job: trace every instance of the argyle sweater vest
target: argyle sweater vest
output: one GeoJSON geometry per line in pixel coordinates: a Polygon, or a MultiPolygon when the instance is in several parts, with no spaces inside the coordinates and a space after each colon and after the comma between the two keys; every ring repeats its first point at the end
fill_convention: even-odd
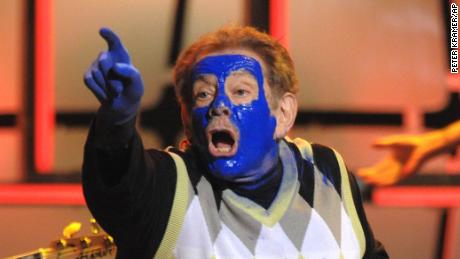
{"type": "Polygon", "coordinates": [[[269,208],[265,209],[249,199],[238,195],[228,188],[217,197],[208,180],[202,176],[192,183],[188,169],[180,155],[169,151],[176,165],[177,177],[175,196],[165,233],[154,258],[296,258],[362,258],[366,244],[364,233],[355,206],[347,171],[340,155],[330,148],[312,145],[303,139],[280,141],[280,155],[283,167],[283,175],[278,192],[269,208]]]}

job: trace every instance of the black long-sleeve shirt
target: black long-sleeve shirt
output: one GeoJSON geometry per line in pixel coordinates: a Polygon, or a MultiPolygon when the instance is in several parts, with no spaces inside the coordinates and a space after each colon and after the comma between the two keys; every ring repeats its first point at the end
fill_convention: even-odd
{"type": "MultiPolygon", "coordinates": [[[[115,238],[118,249],[117,258],[153,258],[159,247],[166,232],[176,192],[177,170],[175,163],[169,154],[163,151],[155,150],[144,150],[141,140],[135,129],[134,120],[120,126],[112,127],[105,125],[97,119],[90,131],[85,148],[85,154],[83,168],[83,177],[84,191],[88,206],[95,217],[104,229],[115,238]]],[[[266,209],[271,203],[280,184],[281,177],[273,177],[266,186],[252,192],[246,192],[231,184],[224,183],[205,175],[208,180],[213,186],[213,191],[218,209],[222,192],[227,188],[232,189],[236,194],[247,197],[266,209]]],[[[374,238],[365,216],[357,186],[353,177],[349,175],[351,189],[355,206],[360,222],[365,234],[366,248],[365,258],[388,258],[383,248],[374,238]]],[[[316,144],[315,148],[318,158],[315,157],[316,165],[324,171],[328,171],[337,191],[340,192],[340,181],[333,180],[337,165],[328,148],[316,144]]],[[[310,182],[314,181],[309,174],[311,165],[301,159],[300,154],[296,154],[297,164],[299,171],[299,181],[307,183],[300,186],[299,193],[306,200],[313,203],[314,190],[310,182]]],[[[195,189],[202,176],[200,172],[206,172],[197,162],[198,158],[192,149],[185,153],[176,151],[184,160],[190,172],[189,178],[195,189]]],[[[280,175],[281,166],[274,168],[272,173],[280,175]]],[[[294,153],[298,152],[294,144],[289,144],[294,153]]]]}

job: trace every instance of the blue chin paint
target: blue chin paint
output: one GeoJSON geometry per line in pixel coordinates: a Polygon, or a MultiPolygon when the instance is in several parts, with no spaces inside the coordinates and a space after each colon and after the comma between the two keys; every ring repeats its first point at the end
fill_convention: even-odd
{"type": "Polygon", "coordinates": [[[242,55],[227,54],[206,57],[197,63],[193,71],[194,80],[200,75],[214,75],[217,80],[217,89],[213,101],[209,106],[192,109],[192,127],[198,144],[207,160],[211,173],[217,177],[234,182],[247,183],[255,182],[266,174],[278,161],[278,146],[274,138],[274,134],[276,126],[276,119],[271,114],[264,92],[264,79],[261,66],[256,59],[242,55]],[[209,111],[222,105],[226,106],[231,112],[228,116],[234,127],[239,131],[238,148],[237,152],[231,157],[214,157],[209,153],[206,135],[206,129],[213,118],[209,111]],[[238,105],[233,104],[225,92],[225,81],[231,73],[242,69],[253,75],[259,85],[258,98],[248,104],[238,105]]]}

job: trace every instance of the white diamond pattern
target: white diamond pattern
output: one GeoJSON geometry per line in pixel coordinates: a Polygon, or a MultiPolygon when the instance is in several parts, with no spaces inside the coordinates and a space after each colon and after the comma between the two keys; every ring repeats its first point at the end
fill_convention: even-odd
{"type": "Polygon", "coordinates": [[[292,259],[296,259],[299,257],[300,253],[278,223],[271,228],[263,226],[255,249],[256,253],[256,258],[276,259],[280,258],[292,259]]]}
{"type": "Polygon", "coordinates": [[[176,258],[211,258],[214,254],[210,237],[207,226],[198,197],[194,196],[192,201],[186,213],[183,226],[177,242],[174,254],[176,258]]]}
{"type": "Polygon", "coordinates": [[[342,233],[341,240],[341,244],[342,252],[344,259],[351,259],[360,258],[360,254],[359,243],[356,237],[355,232],[352,227],[351,221],[348,215],[346,213],[342,203],[341,212],[342,219],[341,232],[342,233]]]}
{"type": "Polygon", "coordinates": [[[224,224],[222,224],[222,227],[218,235],[214,244],[214,250],[215,248],[217,258],[234,259],[249,258],[253,258],[252,254],[249,250],[235,234],[224,224]]]}
{"type": "Polygon", "coordinates": [[[340,258],[340,249],[332,233],[327,225],[317,212],[313,209],[311,213],[311,217],[302,246],[302,250],[301,252],[304,258],[313,259],[335,259],[340,258]]]}

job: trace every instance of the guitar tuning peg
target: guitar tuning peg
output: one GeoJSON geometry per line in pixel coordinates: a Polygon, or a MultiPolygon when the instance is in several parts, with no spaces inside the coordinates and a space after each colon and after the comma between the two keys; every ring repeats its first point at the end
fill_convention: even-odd
{"type": "Polygon", "coordinates": [[[66,240],[64,239],[60,239],[55,243],[56,249],[60,250],[66,248],[67,246],[68,245],[66,240]]]}
{"type": "Polygon", "coordinates": [[[81,223],[79,222],[73,221],[75,222],[72,222],[65,227],[63,231],[63,237],[68,239],[73,237],[72,236],[76,233],[79,232],[81,228],[81,223]]]}
{"type": "Polygon", "coordinates": [[[114,241],[112,237],[111,236],[107,236],[105,237],[104,238],[104,243],[105,247],[112,247],[114,245],[114,241]]]}
{"type": "Polygon", "coordinates": [[[94,218],[93,218],[91,219],[90,220],[91,228],[91,232],[96,235],[97,233],[98,235],[101,231],[101,227],[100,226],[94,218]]]}
{"type": "Polygon", "coordinates": [[[91,239],[88,238],[88,237],[84,237],[80,239],[80,246],[85,249],[86,248],[90,247],[91,243],[91,239]]]}

